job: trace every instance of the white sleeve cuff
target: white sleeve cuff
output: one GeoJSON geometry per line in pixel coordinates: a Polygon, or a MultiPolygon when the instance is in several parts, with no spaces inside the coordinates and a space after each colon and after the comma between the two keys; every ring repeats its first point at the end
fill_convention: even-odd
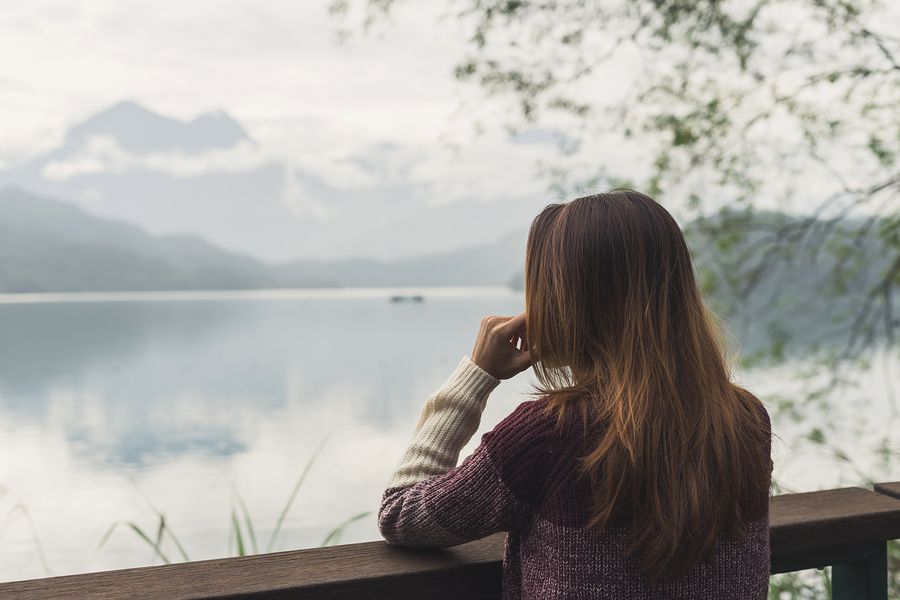
{"type": "Polygon", "coordinates": [[[471,360],[468,356],[464,356],[460,361],[454,371],[442,386],[446,391],[451,391],[454,396],[474,399],[482,402],[486,400],[488,395],[502,382],[488,373],[471,360]]]}

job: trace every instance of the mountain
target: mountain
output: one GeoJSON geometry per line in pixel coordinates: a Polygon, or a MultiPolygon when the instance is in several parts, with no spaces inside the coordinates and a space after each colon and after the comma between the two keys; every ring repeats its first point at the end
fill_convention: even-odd
{"type": "MultiPolygon", "coordinates": [[[[222,248],[270,262],[285,262],[303,257],[330,259],[357,255],[362,247],[368,257],[385,260],[424,253],[437,254],[493,241],[499,223],[506,230],[523,229],[546,202],[539,190],[529,199],[513,195],[486,202],[476,198],[448,199],[434,181],[421,150],[384,142],[332,151],[326,156],[303,154],[265,147],[250,136],[236,119],[219,110],[186,121],[159,114],[133,102],[120,102],[70,126],[58,147],[0,168],[0,188],[15,187],[80,207],[92,215],[135,225],[154,235],[188,234],[198,236],[222,248]],[[424,162],[424,174],[415,171],[424,162]]],[[[283,144],[303,146],[304,130],[284,136],[283,144]]]]}
{"type": "MultiPolygon", "coordinates": [[[[194,235],[153,236],[133,225],[97,218],[74,206],[14,189],[0,190],[0,292],[175,290],[282,288],[353,286],[508,286],[520,288],[527,230],[517,228],[487,244],[409,259],[384,261],[367,258],[332,260],[305,260],[273,264],[222,249],[194,235]]],[[[788,259],[775,260],[753,285],[748,287],[753,265],[768,258],[763,250],[753,250],[765,234],[798,219],[778,213],[760,213],[742,227],[751,233],[728,249],[717,246],[704,233],[716,220],[684,225],[701,281],[706,281],[710,305],[727,319],[732,344],[740,344],[743,357],[766,349],[772,353],[846,342],[846,326],[865,303],[868,291],[883,275],[893,254],[879,251],[877,238],[869,237],[855,243],[866,260],[854,259],[853,267],[836,282],[834,276],[840,258],[825,250],[796,249],[788,259]],[[734,269],[735,259],[744,255],[752,268],[734,269]],[[726,280],[737,272],[744,273],[729,285],[726,280]]],[[[819,223],[834,235],[849,237],[857,223],[849,220],[841,224],[819,223]]]]}
{"type": "Polygon", "coordinates": [[[79,291],[242,289],[351,286],[500,285],[505,284],[511,272],[520,266],[524,252],[524,232],[506,235],[489,244],[446,253],[399,261],[381,261],[369,259],[299,261],[278,265],[224,250],[196,236],[184,235],[153,236],[133,225],[95,217],[72,205],[34,195],[17,188],[6,188],[0,195],[0,293],[79,291]]]}
{"type": "MultiPolygon", "coordinates": [[[[256,259],[225,251],[193,235],[153,236],[132,225],[93,217],[73,205],[35,196],[14,187],[0,192],[0,292],[102,291],[131,290],[232,289],[268,287],[274,283],[268,265],[256,259]]],[[[290,282],[297,287],[335,285],[332,281],[296,279],[290,282]]]]}
{"type": "MultiPolygon", "coordinates": [[[[732,220],[723,225],[726,212],[683,225],[683,231],[690,247],[699,282],[704,289],[708,305],[723,318],[727,341],[746,360],[800,353],[821,348],[834,348],[848,341],[848,332],[852,322],[868,304],[870,291],[884,276],[896,256],[896,250],[883,250],[879,238],[873,234],[857,239],[856,233],[865,222],[849,217],[839,223],[827,220],[814,220],[807,224],[805,241],[777,250],[772,242],[781,239],[775,232],[786,231],[805,219],[777,212],[760,211],[744,219],[732,220]],[[712,237],[709,232],[722,229],[745,232],[740,239],[722,235],[712,237]]],[[[523,276],[520,269],[507,281],[511,287],[521,289],[523,276]]],[[[863,329],[880,327],[881,314],[863,323],[863,329]]],[[[871,232],[888,226],[888,221],[868,223],[871,232]]]]}
{"type": "Polygon", "coordinates": [[[114,139],[120,148],[138,154],[147,154],[155,152],[180,151],[189,154],[196,154],[218,148],[230,148],[250,139],[238,122],[223,112],[206,113],[187,123],[157,114],[133,102],[127,101],[118,103],[70,129],[67,133],[64,148],[73,149],[83,147],[93,136],[108,136],[114,139]]]}
{"type": "MultiPolygon", "coordinates": [[[[839,349],[848,342],[851,325],[870,305],[869,293],[884,278],[896,256],[896,250],[885,246],[876,232],[890,227],[890,217],[878,218],[847,217],[840,221],[793,216],[773,211],[762,211],[746,216],[736,216],[724,211],[686,225],[684,229],[701,282],[707,290],[707,298],[713,310],[724,317],[733,343],[740,345],[745,359],[767,353],[774,356],[824,348],[839,349]],[[725,235],[709,236],[709,231],[743,231],[741,238],[725,235]],[[865,229],[871,233],[859,237],[858,232],[865,229]]],[[[882,328],[880,309],[859,323],[859,334],[882,328]]],[[[856,340],[864,346],[871,342],[856,340]]]]}
{"type": "Polygon", "coordinates": [[[526,231],[520,230],[500,236],[494,242],[466,248],[450,252],[394,261],[382,261],[367,259],[358,259],[327,261],[321,260],[301,260],[277,266],[275,270],[283,281],[302,279],[331,277],[345,285],[367,287],[392,286],[502,286],[507,284],[510,274],[521,267],[525,250],[526,231]]]}

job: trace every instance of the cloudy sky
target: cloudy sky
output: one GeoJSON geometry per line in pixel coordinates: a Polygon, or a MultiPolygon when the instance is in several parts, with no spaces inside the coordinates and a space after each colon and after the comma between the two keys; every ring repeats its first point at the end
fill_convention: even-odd
{"type": "MultiPolygon", "coordinates": [[[[117,102],[131,99],[157,113],[185,120],[219,109],[236,118],[258,144],[258,153],[246,159],[259,162],[259,153],[288,163],[347,193],[362,195],[374,190],[416,189],[416,203],[437,207],[460,202],[501,203],[512,208],[492,211],[492,217],[511,211],[509,222],[495,224],[502,231],[526,225],[536,208],[554,198],[536,175],[535,161],[553,150],[552,144],[535,136],[517,142],[499,125],[477,136],[471,115],[474,105],[486,116],[476,90],[453,81],[452,69],[467,48],[456,23],[427,3],[409,3],[375,32],[338,44],[336,30],[342,25],[328,14],[328,0],[163,0],[25,0],[5,2],[0,15],[0,164],[8,168],[62,145],[66,129],[117,102]]],[[[335,211],[322,199],[308,198],[292,208],[298,217],[327,218],[335,211]]],[[[376,254],[384,256],[416,254],[421,240],[413,237],[393,248],[385,244],[376,254]]],[[[155,232],[167,232],[150,217],[133,219],[155,232]]],[[[295,250],[255,252],[273,259],[287,258],[295,250]]],[[[73,166],[55,164],[43,174],[57,176],[73,166]]],[[[341,247],[320,254],[351,255],[353,248],[341,247]]]]}
{"type": "MultiPolygon", "coordinates": [[[[538,161],[558,155],[550,137],[538,129],[513,138],[505,128],[504,105],[482,99],[480,90],[453,80],[452,69],[468,50],[464,24],[444,13],[446,2],[407,2],[373,32],[338,43],[339,21],[328,14],[329,0],[4,0],[0,20],[0,185],[37,181],[34,191],[77,203],[95,215],[134,222],[153,233],[194,232],[224,247],[276,261],[308,256],[371,256],[391,259],[489,242],[500,234],[526,227],[539,207],[557,198],[537,174],[538,161]],[[256,144],[194,156],[172,155],[134,156],[103,136],[64,156],[46,154],[62,148],[67,129],[126,99],[157,113],[187,121],[209,112],[224,111],[242,125],[256,144]],[[258,169],[278,163],[278,176],[262,174],[241,184],[261,196],[234,191],[239,186],[216,174],[258,169]],[[49,158],[23,179],[14,171],[40,155],[49,158]],[[208,185],[198,192],[197,180],[207,175],[208,185]],[[475,122],[488,125],[476,135],[475,122]],[[130,180],[121,174],[141,171],[130,180]]],[[[580,154],[615,175],[641,179],[634,169],[649,163],[632,149],[591,138],[580,154]]],[[[601,97],[626,87],[636,71],[626,55],[606,65],[586,84],[601,97]]],[[[810,198],[828,194],[810,188],[831,181],[817,171],[803,185],[810,198]]],[[[782,208],[782,196],[772,195],[770,205],[782,208]]],[[[678,218],[678,206],[665,202],[678,218]]]]}
{"type": "Polygon", "coordinates": [[[335,43],[335,22],[327,15],[327,2],[316,0],[285,0],[261,2],[239,0],[145,1],[89,0],[69,1],[6,1],[0,17],[0,49],[3,53],[0,99],[5,113],[16,118],[3,119],[0,153],[7,161],[55,143],[66,126],[122,99],[135,99],[158,112],[186,119],[215,108],[227,110],[250,129],[254,137],[300,152],[325,146],[338,151],[349,146],[391,139],[406,143],[431,143],[459,102],[458,88],[447,75],[460,49],[453,35],[440,35],[445,28],[431,26],[436,16],[410,8],[401,12],[389,36],[365,38],[340,46],[335,43]]]}

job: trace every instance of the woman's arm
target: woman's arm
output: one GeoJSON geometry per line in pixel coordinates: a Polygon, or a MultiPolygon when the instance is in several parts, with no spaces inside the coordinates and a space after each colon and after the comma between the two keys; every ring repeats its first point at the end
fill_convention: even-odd
{"type": "Polygon", "coordinates": [[[512,527],[525,508],[508,490],[493,464],[484,441],[460,466],[456,467],[460,451],[476,432],[489,394],[500,382],[500,378],[507,378],[527,368],[530,363],[527,349],[515,349],[515,343],[521,335],[524,315],[509,319],[492,318],[484,320],[472,356],[499,376],[495,376],[467,357],[463,358],[447,381],[427,399],[411,442],[385,491],[379,513],[379,528],[388,543],[413,546],[445,546],[457,544],[512,527]]]}
{"type": "Polygon", "coordinates": [[[489,394],[499,385],[500,381],[479,367],[467,357],[463,357],[450,377],[426,400],[411,441],[396,471],[388,484],[388,489],[407,487],[439,475],[445,474],[456,466],[460,450],[467,444],[478,428],[489,394]]]}

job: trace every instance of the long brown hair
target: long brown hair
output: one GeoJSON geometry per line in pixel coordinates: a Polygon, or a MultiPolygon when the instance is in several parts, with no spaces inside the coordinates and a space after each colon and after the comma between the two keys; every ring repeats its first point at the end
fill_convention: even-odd
{"type": "Polygon", "coordinates": [[[719,323],[705,306],[695,278],[690,254],[681,230],[668,211],[648,196],[626,189],[549,205],[534,219],[528,236],[525,273],[526,327],[540,393],[548,396],[548,406],[562,421],[567,414],[580,414],[586,425],[594,424],[604,432],[582,460],[582,471],[590,480],[594,504],[589,526],[601,528],[623,520],[630,528],[629,554],[636,554],[651,579],[687,571],[712,557],[719,536],[742,536],[755,513],[767,510],[771,465],[767,449],[768,422],[758,398],[732,382],[719,323]]]}

